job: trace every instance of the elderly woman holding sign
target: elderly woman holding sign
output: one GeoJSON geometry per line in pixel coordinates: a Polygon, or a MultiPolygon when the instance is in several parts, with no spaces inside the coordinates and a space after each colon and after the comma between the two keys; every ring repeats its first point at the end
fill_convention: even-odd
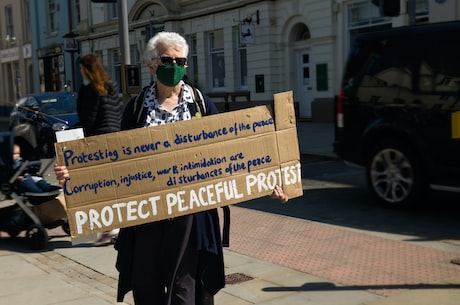
{"type": "MultiPolygon", "coordinates": [[[[158,304],[167,305],[213,304],[212,298],[225,284],[222,244],[218,214],[216,208],[203,212],[121,229],[115,246],[118,251],[117,266],[119,273],[118,301],[122,301],[126,293],[132,289],[136,305],[158,304]]],[[[147,66],[156,79],[128,103],[125,109],[122,121],[122,130],[152,126],[186,120],[218,112],[215,106],[208,97],[183,80],[187,64],[188,46],[184,38],[177,33],[161,32],[149,40],[146,49],[147,66]]],[[[66,167],[55,165],[55,172],[58,180],[62,183],[70,176],[66,167]]],[[[287,197],[281,188],[276,187],[271,197],[287,202],[287,197]]]]}

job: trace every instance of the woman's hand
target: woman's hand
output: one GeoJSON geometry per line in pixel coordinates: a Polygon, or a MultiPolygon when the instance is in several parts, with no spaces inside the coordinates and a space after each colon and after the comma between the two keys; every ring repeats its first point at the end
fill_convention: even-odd
{"type": "Polygon", "coordinates": [[[281,202],[281,203],[285,203],[288,201],[288,197],[284,192],[282,188],[280,186],[276,185],[271,195],[271,197],[275,199],[279,199],[281,202]]]}
{"type": "Polygon", "coordinates": [[[69,178],[69,174],[68,170],[66,166],[61,166],[57,164],[55,164],[54,167],[54,171],[57,179],[60,185],[63,185],[65,181],[69,178]]]}

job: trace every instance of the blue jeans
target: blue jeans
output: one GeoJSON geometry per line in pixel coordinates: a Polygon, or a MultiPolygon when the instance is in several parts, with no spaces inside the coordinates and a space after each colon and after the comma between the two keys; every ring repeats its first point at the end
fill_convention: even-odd
{"type": "Polygon", "coordinates": [[[27,192],[39,193],[48,192],[54,189],[53,186],[43,179],[36,179],[39,177],[26,176],[22,181],[18,182],[18,186],[22,191],[27,192]]]}

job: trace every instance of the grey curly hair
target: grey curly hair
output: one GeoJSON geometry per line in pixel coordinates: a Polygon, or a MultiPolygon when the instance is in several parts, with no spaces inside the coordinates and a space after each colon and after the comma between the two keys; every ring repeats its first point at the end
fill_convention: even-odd
{"type": "Polygon", "coordinates": [[[173,32],[159,32],[149,40],[146,46],[145,55],[145,59],[148,64],[153,62],[153,60],[157,58],[162,54],[158,54],[158,51],[161,46],[171,47],[169,46],[177,47],[182,50],[184,57],[188,57],[189,47],[184,37],[177,33],[173,32]]]}

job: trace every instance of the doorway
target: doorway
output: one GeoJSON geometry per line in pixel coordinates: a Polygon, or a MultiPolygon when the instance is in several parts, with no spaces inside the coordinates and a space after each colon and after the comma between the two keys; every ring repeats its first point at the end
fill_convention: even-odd
{"type": "Polygon", "coordinates": [[[298,94],[299,108],[299,116],[302,118],[311,118],[312,115],[311,106],[312,93],[311,78],[310,53],[309,50],[304,49],[299,51],[297,57],[298,77],[298,88],[299,96],[298,94]]]}
{"type": "Polygon", "coordinates": [[[45,91],[49,92],[53,91],[62,91],[65,77],[64,76],[64,60],[63,55],[58,55],[56,56],[52,56],[44,57],[44,71],[45,91]]]}

